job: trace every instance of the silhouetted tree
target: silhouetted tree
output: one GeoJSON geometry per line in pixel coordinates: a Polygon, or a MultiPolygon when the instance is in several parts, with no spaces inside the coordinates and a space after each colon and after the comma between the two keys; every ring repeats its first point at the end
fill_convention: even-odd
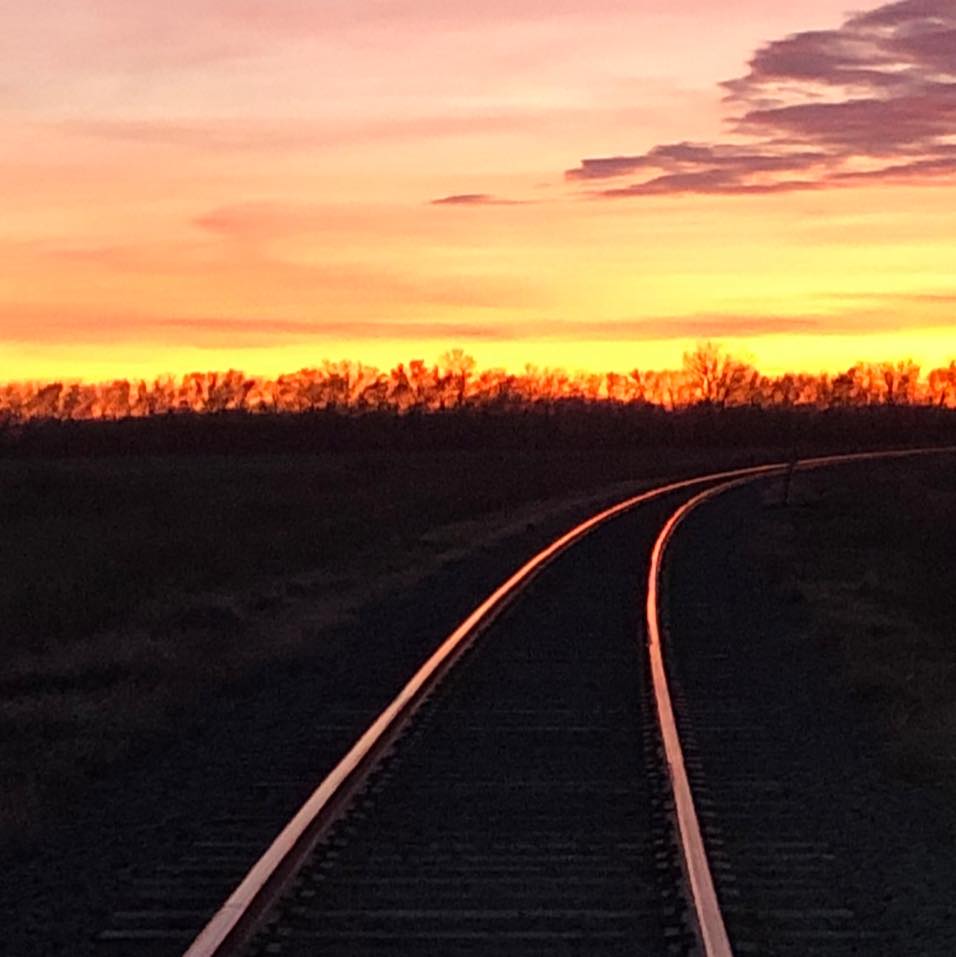
{"type": "Polygon", "coordinates": [[[359,362],[324,360],[320,365],[269,379],[248,377],[238,370],[189,373],[178,380],[166,375],[152,381],[119,379],[99,384],[76,382],[32,382],[0,384],[0,419],[8,424],[56,418],[67,420],[142,418],[183,413],[258,414],[337,412],[357,416],[365,413],[493,410],[499,412],[536,411],[567,416],[569,408],[612,404],[616,407],[656,406],[669,412],[701,405],[713,410],[746,406],[763,410],[830,409],[883,406],[901,409],[921,404],[956,409],[956,361],[931,371],[925,380],[914,361],[858,363],[838,375],[796,373],[768,377],[713,343],[703,343],[685,355],[681,370],[632,370],[629,374],[577,372],[528,365],[517,376],[501,369],[477,370],[475,360],[458,348],[447,352],[432,366],[419,359],[393,367],[388,374],[359,362]]]}
{"type": "Polygon", "coordinates": [[[722,408],[730,404],[744,401],[748,388],[755,378],[755,370],[747,364],[725,352],[720,346],[710,342],[698,344],[695,350],[684,354],[683,367],[700,402],[722,408]]]}
{"type": "Polygon", "coordinates": [[[952,361],[948,367],[935,369],[930,373],[928,383],[928,393],[929,401],[941,408],[956,408],[956,361],[952,361]]]}
{"type": "Polygon", "coordinates": [[[451,384],[453,388],[455,405],[459,407],[464,406],[468,393],[468,388],[476,366],[474,358],[464,353],[462,349],[456,348],[444,354],[440,361],[445,370],[447,375],[451,377],[451,384]]]}

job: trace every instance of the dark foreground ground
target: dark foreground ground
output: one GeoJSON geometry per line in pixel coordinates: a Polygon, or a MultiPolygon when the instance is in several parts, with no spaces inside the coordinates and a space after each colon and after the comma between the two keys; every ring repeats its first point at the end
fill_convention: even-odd
{"type": "MultiPolygon", "coordinates": [[[[275,767],[297,780],[318,779],[427,653],[507,573],[579,518],[648,479],[721,467],[728,458],[639,455],[536,455],[502,452],[492,459],[458,455],[297,457],[246,461],[177,459],[1,464],[5,507],[1,557],[6,591],[3,610],[22,623],[5,636],[0,742],[5,773],[0,897],[5,947],[17,956],[96,953],[91,937],[106,925],[136,874],[177,864],[206,823],[270,805],[273,823],[263,827],[263,845],[306,795],[276,780],[275,767]],[[33,628],[22,594],[64,624],[59,632],[33,628]],[[84,619],[87,601],[106,616],[84,619]],[[100,559],[112,573],[93,570],[100,559]]],[[[949,471],[880,466],[799,480],[792,510],[713,507],[704,539],[690,525],[680,539],[673,582],[707,622],[730,607],[749,623],[751,651],[779,680],[767,700],[779,703],[781,689],[806,688],[800,716],[830,714],[817,701],[843,710],[819,737],[803,735],[809,777],[816,765],[814,743],[839,742],[841,757],[880,752],[880,776],[859,778],[859,835],[896,831],[910,852],[912,888],[928,841],[898,824],[901,814],[931,829],[931,842],[950,840],[940,788],[953,787],[939,755],[954,754],[952,737],[928,741],[913,717],[916,699],[941,703],[931,727],[952,727],[953,671],[946,593],[952,568],[953,492],[949,471]],[[892,663],[900,640],[913,667],[859,674],[859,661],[892,663]],[[894,632],[882,619],[840,625],[835,612],[873,616],[875,607],[894,618],[894,632]],[[912,573],[901,587],[892,572],[895,555],[912,573]],[[867,600],[862,611],[846,600],[847,587],[867,600]],[[887,534],[888,502],[901,501],[887,534]],[[784,653],[765,644],[789,634],[784,653]],[[871,643],[863,656],[846,636],[871,643]],[[879,745],[856,748],[857,734],[879,745]],[[816,601],[814,587],[837,600],[816,601]],[[868,795],[888,781],[874,805],[868,795]]],[[[896,883],[896,913],[911,913],[916,900],[896,883]]],[[[772,458],[773,453],[745,452],[736,461],[772,458]]],[[[944,877],[945,865],[937,858],[928,873],[944,877]]],[[[953,952],[902,948],[885,954],[953,952]]]]}
{"type": "MultiPolygon", "coordinates": [[[[258,680],[260,670],[310,654],[326,629],[352,618],[370,599],[406,589],[428,572],[474,549],[521,535],[529,545],[542,540],[534,533],[545,515],[581,507],[581,498],[615,494],[620,484],[773,455],[770,451],[711,455],[649,452],[559,453],[507,451],[481,453],[344,453],[319,455],[118,457],[48,460],[0,460],[0,757],[5,772],[0,804],[0,847],[10,837],[22,838],[60,804],[72,815],[72,804],[89,783],[183,735],[193,714],[204,714],[210,698],[237,683],[258,680]]],[[[365,654],[378,655],[380,648],[373,634],[365,654]]],[[[464,579],[462,592],[480,598],[464,579]]],[[[510,569],[502,556],[499,575],[510,569]]]]}
{"type": "Polygon", "coordinates": [[[727,909],[730,936],[759,955],[953,955],[956,949],[956,679],[956,470],[952,456],[935,461],[843,467],[796,479],[791,508],[779,507],[780,487],[739,492],[702,510],[678,533],[668,577],[673,673],[686,704],[683,732],[700,755],[695,784],[702,789],[705,826],[717,857],[717,886],[727,909]]]}
{"type": "MultiPolygon", "coordinates": [[[[654,710],[641,651],[638,594],[658,528],[681,494],[647,504],[602,527],[557,558],[481,635],[410,723],[388,757],[310,859],[247,957],[473,957],[493,953],[498,957],[681,957],[684,926],[673,902],[680,867],[671,847],[669,820],[662,807],[665,774],[654,745],[654,710]]],[[[133,903],[114,919],[103,957],[178,957],[183,944],[165,936],[179,929],[186,940],[202,925],[201,917],[174,922],[156,909],[156,902],[196,910],[217,905],[209,884],[235,860],[207,844],[193,848],[190,860],[203,868],[177,871],[175,896],[157,896],[157,873],[147,871],[133,884],[133,903]],[[142,940],[161,930],[164,940],[142,940]]],[[[234,821],[228,833],[233,856],[247,828],[234,821]]],[[[364,691],[363,675],[354,675],[353,697],[364,691]]]]}
{"type": "Polygon", "coordinates": [[[0,906],[6,944],[16,956],[95,953],[92,938],[122,901],[132,874],[143,866],[173,866],[208,822],[269,801],[274,813],[259,838],[263,847],[307,794],[275,786],[277,763],[290,775],[317,782],[432,648],[505,576],[575,521],[659,478],[774,458],[773,450],[740,453],[470,453],[73,460],[0,463],[3,534],[0,538],[0,614],[9,622],[0,672],[0,756],[5,778],[0,805],[0,906]],[[358,675],[368,692],[355,696],[358,675]]]}

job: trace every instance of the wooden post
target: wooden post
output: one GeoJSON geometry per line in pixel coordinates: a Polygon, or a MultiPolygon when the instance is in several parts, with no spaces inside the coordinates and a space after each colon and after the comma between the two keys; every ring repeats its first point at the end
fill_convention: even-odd
{"type": "Polygon", "coordinates": [[[792,450],[788,467],[785,476],[783,503],[784,507],[789,507],[793,476],[797,462],[797,454],[796,447],[794,444],[792,450]]]}

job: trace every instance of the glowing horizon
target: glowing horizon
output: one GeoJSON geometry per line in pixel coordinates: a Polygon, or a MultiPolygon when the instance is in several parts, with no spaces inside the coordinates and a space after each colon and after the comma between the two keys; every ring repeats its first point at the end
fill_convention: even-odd
{"type": "Polygon", "coordinates": [[[602,0],[509,0],[467,5],[456,0],[273,0],[171,0],[161,8],[135,0],[66,0],[53,11],[11,2],[0,13],[0,96],[6,212],[0,229],[0,380],[137,377],[231,368],[267,375],[308,367],[323,358],[351,358],[381,367],[462,347],[485,367],[557,366],[595,371],[674,368],[697,340],[718,340],[768,373],[842,371],[855,362],[912,358],[928,369],[956,356],[953,193],[956,161],[956,11],[949,0],[902,0],[846,15],[843,0],[814,0],[783,11],[752,0],[727,3],[602,0]]]}

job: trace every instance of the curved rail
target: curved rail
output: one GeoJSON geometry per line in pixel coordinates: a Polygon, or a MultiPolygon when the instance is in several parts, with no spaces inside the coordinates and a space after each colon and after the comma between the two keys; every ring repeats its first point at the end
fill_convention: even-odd
{"type": "MultiPolygon", "coordinates": [[[[734,957],[719,905],[686,768],[666,673],[661,636],[659,597],[663,560],[666,547],[678,527],[693,511],[706,502],[733,489],[766,477],[766,475],[746,475],[708,488],[686,502],[672,514],[660,532],[653,548],[647,583],[646,618],[648,647],[658,719],[673,794],[685,873],[691,892],[699,940],[705,957],[734,957]]],[[[888,459],[953,452],[953,448],[942,448],[854,454],[806,459],[791,465],[800,471],[874,459],[888,459]]]]}
{"type": "Polygon", "coordinates": [[[646,620],[648,646],[655,701],[665,757],[673,795],[685,873],[690,887],[698,934],[705,957],[732,957],[732,950],[718,901],[687,772],[666,674],[660,630],[659,590],[663,555],[669,541],[678,526],[689,513],[708,500],[731,489],[760,478],[748,476],[710,488],[692,498],[671,515],[657,538],[652,553],[647,587],[646,620]]]}
{"type": "MultiPolygon", "coordinates": [[[[715,473],[665,484],[624,500],[580,523],[533,557],[502,584],[451,633],[345,755],[269,847],[183,955],[187,957],[226,957],[237,952],[255,929],[255,922],[271,905],[311,853],[324,832],[367,775],[377,760],[392,744],[430,690],[436,686],[465,649],[530,582],[547,565],[564,550],[607,521],[639,505],[671,493],[715,483],[719,485],[693,500],[697,503],[741,483],[784,473],[789,464],[776,463],[715,473]]],[[[866,453],[807,460],[797,465],[800,469],[870,458],[953,450],[916,450],[890,453],[866,453]]],[[[730,953],[729,949],[707,951],[709,957],[730,953]]],[[[655,624],[656,628],[656,580],[655,576],[655,624]]],[[[661,544],[658,565],[666,540],[661,544]]],[[[702,933],[705,921],[700,917],[702,933]]]]}
{"type": "Polygon", "coordinates": [[[573,528],[528,561],[488,597],[450,634],[317,788],[187,950],[184,957],[223,957],[234,952],[248,937],[251,922],[267,908],[277,895],[276,881],[283,882],[296,872],[317,843],[324,825],[353,790],[362,774],[396,737],[428,690],[435,686],[465,648],[530,581],[561,552],[606,521],[641,504],[670,493],[732,478],[779,474],[786,466],[773,464],[695,477],[651,489],[606,509],[573,528]]]}

